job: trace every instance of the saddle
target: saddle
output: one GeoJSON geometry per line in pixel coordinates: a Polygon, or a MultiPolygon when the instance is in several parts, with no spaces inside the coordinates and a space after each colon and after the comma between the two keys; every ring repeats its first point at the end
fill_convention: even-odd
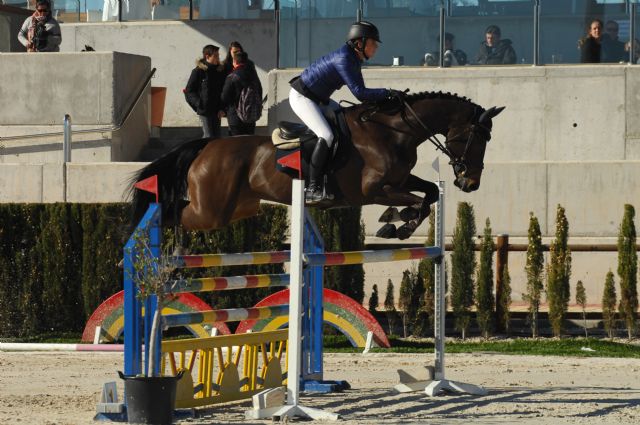
{"type": "MultiPolygon", "coordinates": [[[[297,150],[301,151],[301,159],[302,173],[308,184],[308,171],[310,158],[318,137],[304,124],[285,121],[281,121],[273,132],[271,137],[276,150],[276,161],[282,157],[289,155],[297,150]]],[[[351,135],[345,119],[343,109],[329,110],[324,109],[323,114],[333,131],[334,139],[331,158],[328,162],[328,168],[325,172],[327,183],[334,191],[338,186],[332,176],[334,172],[342,167],[347,161],[351,143],[351,135]]],[[[276,162],[277,169],[293,177],[297,177],[298,172],[276,162]]]]}

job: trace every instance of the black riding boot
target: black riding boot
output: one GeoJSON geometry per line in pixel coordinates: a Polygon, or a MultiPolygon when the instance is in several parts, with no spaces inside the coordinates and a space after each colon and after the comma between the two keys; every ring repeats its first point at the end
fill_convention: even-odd
{"type": "Polygon", "coordinates": [[[327,199],[323,192],[323,185],[324,169],[330,153],[330,150],[325,139],[319,138],[315,146],[311,157],[310,166],[310,174],[309,185],[306,190],[305,195],[305,199],[306,203],[311,205],[319,203],[327,199]]]}

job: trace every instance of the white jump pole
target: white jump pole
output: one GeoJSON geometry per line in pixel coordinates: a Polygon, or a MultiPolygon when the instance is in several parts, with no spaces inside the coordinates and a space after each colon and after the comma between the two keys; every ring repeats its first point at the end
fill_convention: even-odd
{"type": "Polygon", "coordinates": [[[289,314],[287,382],[286,404],[282,406],[270,407],[247,412],[246,416],[256,419],[294,417],[299,417],[317,420],[338,420],[340,415],[318,409],[302,406],[299,402],[299,392],[301,373],[302,345],[301,343],[302,331],[303,258],[304,210],[304,181],[299,179],[292,179],[292,195],[290,239],[290,249],[291,255],[290,259],[289,314]]]}
{"type": "Polygon", "coordinates": [[[434,396],[439,395],[443,392],[452,392],[467,393],[475,395],[486,395],[487,391],[482,387],[474,385],[447,380],[445,376],[445,320],[446,316],[445,301],[445,268],[444,211],[444,197],[445,187],[443,181],[438,181],[439,193],[439,198],[436,208],[435,227],[435,238],[436,246],[440,247],[442,254],[441,260],[435,264],[435,314],[434,327],[435,349],[435,363],[434,380],[427,385],[424,392],[429,396],[434,396]]]}

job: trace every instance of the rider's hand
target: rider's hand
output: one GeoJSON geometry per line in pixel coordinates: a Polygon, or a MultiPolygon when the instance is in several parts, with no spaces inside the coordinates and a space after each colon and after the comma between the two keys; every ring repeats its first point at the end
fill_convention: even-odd
{"type": "Polygon", "coordinates": [[[397,100],[400,104],[404,103],[404,101],[406,94],[405,92],[393,89],[389,89],[389,98],[397,100]]]}

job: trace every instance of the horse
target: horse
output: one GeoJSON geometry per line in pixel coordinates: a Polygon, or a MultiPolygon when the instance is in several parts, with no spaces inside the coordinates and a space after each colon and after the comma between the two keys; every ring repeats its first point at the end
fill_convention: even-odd
{"type": "MultiPolygon", "coordinates": [[[[379,237],[407,239],[430,213],[430,205],[438,200],[438,187],[410,173],[417,161],[417,146],[428,140],[449,157],[455,178],[454,184],[466,193],[479,189],[486,146],[491,137],[492,121],[505,107],[485,109],[466,98],[455,94],[439,92],[420,92],[378,102],[353,105],[342,109],[352,139],[345,145],[346,153],[344,162],[331,173],[338,196],[322,209],[377,204],[389,207],[379,221],[388,222],[378,232],[379,237]],[[406,222],[398,228],[390,222],[399,220],[406,222]],[[437,135],[445,135],[444,144],[437,139],[437,135]],[[405,207],[399,214],[395,207],[405,207]]],[[[261,201],[291,204],[291,176],[276,169],[276,150],[269,136],[252,135],[195,140],[182,144],[140,170],[132,179],[132,184],[157,174],[159,198],[167,226],[180,224],[185,230],[208,230],[219,229],[233,222],[257,215],[261,201]]],[[[153,194],[132,188],[133,224],[138,222],[154,198],[153,194]]]]}

